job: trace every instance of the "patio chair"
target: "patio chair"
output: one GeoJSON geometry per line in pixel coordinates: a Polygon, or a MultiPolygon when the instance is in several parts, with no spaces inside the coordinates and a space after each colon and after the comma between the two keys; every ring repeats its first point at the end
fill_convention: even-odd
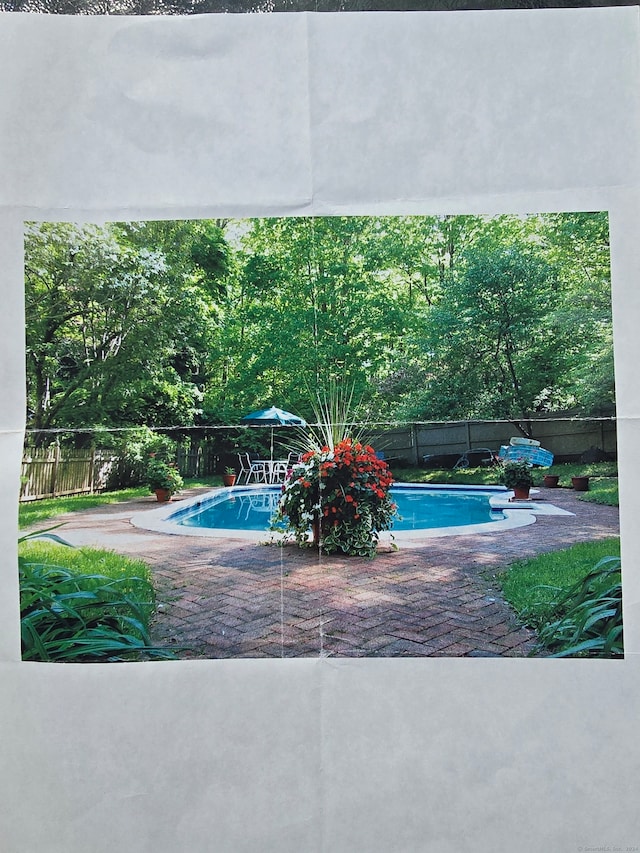
{"type": "Polygon", "coordinates": [[[250,467],[249,476],[247,482],[248,482],[253,478],[254,483],[269,483],[270,481],[272,466],[270,460],[260,459],[250,460],[250,467]]]}
{"type": "Polygon", "coordinates": [[[251,465],[250,458],[248,453],[238,454],[240,469],[237,478],[237,483],[242,485],[242,478],[245,477],[244,484],[248,484],[251,471],[251,465]]]}

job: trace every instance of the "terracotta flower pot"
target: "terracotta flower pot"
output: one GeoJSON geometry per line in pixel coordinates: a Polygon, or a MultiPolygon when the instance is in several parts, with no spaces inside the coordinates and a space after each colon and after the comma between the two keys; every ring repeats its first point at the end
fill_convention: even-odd
{"type": "Polygon", "coordinates": [[[166,502],[170,501],[172,493],[166,489],[156,489],[154,490],[158,502],[166,502]]]}
{"type": "Polygon", "coordinates": [[[235,474],[231,475],[224,474],[223,477],[223,482],[225,486],[232,486],[235,484],[236,480],[236,476],[235,474]]]}
{"type": "Polygon", "coordinates": [[[530,488],[527,484],[527,486],[514,486],[514,500],[525,500],[529,499],[530,488]]]}
{"type": "Polygon", "coordinates": [[[573,489],[577,491],[589,491],[589,476],[583,476],[579,477],[571,477],[573,489]]]}
{"type": "Polygon", "coordinates": [[[559,481],[559,475],[544,475],[543,480],[545,487],[552,488],[557,488],[559,481]]]}

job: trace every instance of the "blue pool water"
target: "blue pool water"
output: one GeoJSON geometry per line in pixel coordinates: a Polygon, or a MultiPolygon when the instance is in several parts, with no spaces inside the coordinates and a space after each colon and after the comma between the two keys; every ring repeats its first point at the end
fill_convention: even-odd
{"type": "MultiPolygon", "coordinates": [[[[396,486],[391,489],[392,497],[398,508],[398,516],[393,526],[394,531],[421,530],[481,524],[502,520],[506,517],[501,511],[492,509],[488,499],[493,495],[503,493],[500,489],[472,489],[432,487],[410,487],[396,486]]],[[[279,500],[281,492],[279,487],[259,486],[220,491],[204,496],[199,502],[172,513],[167,520],[186,527],[228,530],[267,531],[279,500]]]]}

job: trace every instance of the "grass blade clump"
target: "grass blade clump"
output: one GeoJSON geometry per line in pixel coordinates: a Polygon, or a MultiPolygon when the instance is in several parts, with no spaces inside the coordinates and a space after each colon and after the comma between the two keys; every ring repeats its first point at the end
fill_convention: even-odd
{"type": "Polygon", "coordinates": [[[60,544],[52,545],[24,541],[34,536],[21,537],[19,559],[22,660],[82,662],[138,660],[148,658],[174,658],[174,652],[153,646],[149,634],[149,621],[155,607],[155,593],[149,577],[140,576],[148,571],[142,563],[124,558],[112,553],[87,548],[75,549],[60,547],[64,540],[43,531],[38,538],[44,535],[60,544]],[[92,563],[104,567],[108,573],[90,570],[92,563]]]}
{"type": "Polygon", "coordinates": [[[621,564],[619,557],[605,557],[581,580],[559,595],[549,610],[549,621],[538,631],[539,643],[538,650],[543,649],[549,652],[555,657],[623,657],[623,644],[621,564]]]}

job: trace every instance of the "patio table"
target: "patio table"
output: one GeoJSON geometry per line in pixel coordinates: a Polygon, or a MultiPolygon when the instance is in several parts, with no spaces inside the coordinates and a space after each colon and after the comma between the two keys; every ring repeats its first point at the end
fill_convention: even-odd
{"type": "Polygon", "coordinates": [[[255,477],[255,482],[260,482],[268,484],[280,483],[284,481],[288,469],[289,463],[288,459],[281,459],[277,460],[251,460],[248,480],[255,477]]]}

